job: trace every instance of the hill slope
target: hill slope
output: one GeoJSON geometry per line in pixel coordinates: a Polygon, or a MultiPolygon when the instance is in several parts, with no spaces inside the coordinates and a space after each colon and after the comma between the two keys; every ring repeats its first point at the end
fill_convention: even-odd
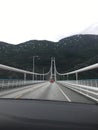
{"type": "Polygon", "coordinates": [[[57,42],[43,41],[31,40],[17,45],[13,45],[2,42],[0,42],[0,64],[3,64],[12,66],[32,71],[32,60],[34,55],[38,55],[40,59],[36,58],[35,61],[35,71],[38,72],[42,72],[43,68],[44,67],[45,67],[45,71],[48,71],[50,66],[50,59],[51,57],[55,57],[56,58],[57,70],[60,72],[65,72],[80,68],[85,66],[93,64],[98,62],[98,35],[76,35],[62,39],[61,40],[57,42]]]}

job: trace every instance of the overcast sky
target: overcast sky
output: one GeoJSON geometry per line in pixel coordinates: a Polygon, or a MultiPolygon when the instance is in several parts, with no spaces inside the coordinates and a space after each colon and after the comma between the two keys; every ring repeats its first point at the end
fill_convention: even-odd
{"type": "Polygon", "coordinates": [[[75,34],[82,31],[83,30],[91,25],[95,23],[98,23],[98,0],[0,0],[0,41],[4,41],[9,43],[16,44],[27,41],[33,39],[43,40],[44,39],[54,41],[58,41],[58,40],[67,36],[75,34]]]}

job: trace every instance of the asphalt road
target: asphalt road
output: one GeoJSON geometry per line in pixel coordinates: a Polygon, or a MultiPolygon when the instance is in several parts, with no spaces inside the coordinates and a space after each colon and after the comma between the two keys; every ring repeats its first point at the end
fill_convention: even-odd
{"type": "Polygon", "coordinates": [[[56,83],[45,82],[45,83],[31,85],[29,86],[17,88],[12,89],[3,91],[0,91],[0,98],[8,98],[23,99],[35,99],[50,100],[56,100],[61,101],[76,102],[89,103],[93,103],[95,102],[90,99],[74,91],[69,89],[69,88],[63,86],[56,83]]]}

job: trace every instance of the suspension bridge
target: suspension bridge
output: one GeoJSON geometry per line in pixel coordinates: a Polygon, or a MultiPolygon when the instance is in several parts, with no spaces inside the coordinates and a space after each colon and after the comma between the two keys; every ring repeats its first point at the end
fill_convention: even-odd
{"type": "Polygon", "coordinates": [[[60,73],[57,71],[55,59],[53,56],[51,59],[51,63],[49,71],[46,73],[37,73],[20,69],[9,66],[8,66],[1,64],[0,65],[0,71],[2,70],[20,73],[23,74],[23,78],[22,80],[16,79],[2,79],[2,77],[0,77],[0,98],[6,98],[25,99],[34,99],[51,100],[66,101],[70,102],[74,102],[93,103],[98,102],[98,79],[79,79],[79,75],[84,72],[86,72],[90,70],[93,70],[98,68],[98,63],[85,67],[80,69],[65,73],[60,73]],[[34,78],[32,80],[28,80],[26,75],[30,75],[34,78]],[[72,75],[74,75],[74,79],[70,79],[71,74],[72,75]]]}

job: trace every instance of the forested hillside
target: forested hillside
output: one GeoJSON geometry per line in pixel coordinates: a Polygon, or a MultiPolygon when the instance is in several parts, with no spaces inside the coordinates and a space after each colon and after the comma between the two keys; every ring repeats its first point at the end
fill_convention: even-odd
{"type": "Polygon", "coordinates": [[[40,58],[36,58],[35,61],[35,71],[38,72],[42,72],[43,70],[43,66],[45,69],[45,71],[48,71],[50,66],[50,61],[51,57],[55,57],[56,59],[57,70],[60,72],[65,72],[80,68],[84,67],[85,66],[93,64],[98,62],[98,35],[75,35],[70,37],[69,37],[59,40],[61,41],[55,42],[47,41],[31,40],[17,45],[7,44],[9,43],[0,42],[0,64],[11,65],[9,66],[17,67],[23,69],[32,71],[32,68],[33,56],[37,55],[40,58]]]}

